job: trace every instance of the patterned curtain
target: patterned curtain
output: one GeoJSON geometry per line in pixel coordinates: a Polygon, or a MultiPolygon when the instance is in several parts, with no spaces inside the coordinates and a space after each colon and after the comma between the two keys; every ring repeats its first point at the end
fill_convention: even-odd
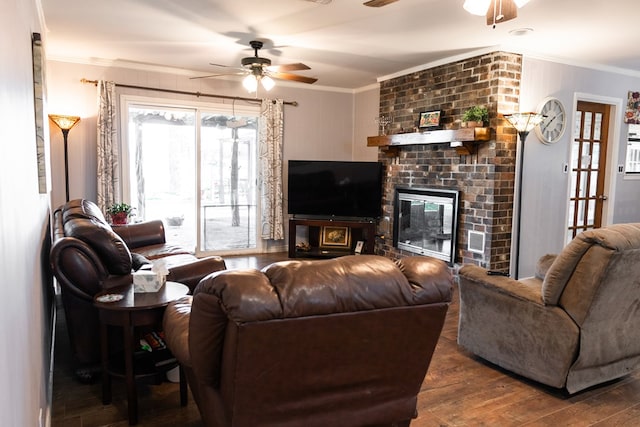
{"type": "Polygon", "coordinates": [[[115,83],[100,80],[97,85],[98,95],[97,138],[97,203],[100,209],[105,213],[107,208],[113,204],[121,201],[118,169],[119,167],[119,155],[116,130],[116,104],[115,83]]]}
{"type": "Polygon", "coordinates": [[[261,239],[284,240],[283,184],[283,134],[284,130],[283,101],[264,99],[262,103],[259,124],[259,171],[260,193],[262,209],[261,224],[261,239]]]}

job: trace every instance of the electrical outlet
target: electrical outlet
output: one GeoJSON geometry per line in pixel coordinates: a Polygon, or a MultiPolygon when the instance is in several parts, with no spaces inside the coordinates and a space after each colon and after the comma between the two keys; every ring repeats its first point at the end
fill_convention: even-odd
{"type": "Polygon", "coordinates": [[[620,174],[624,173],[624,165],[618,165],[618,173],[620,174]]]}
{"type": "Polygon", "coordinates": [[[568,163],[564,163],[563,166],[563,173],[568,173],[569,167],[568,163]]]}

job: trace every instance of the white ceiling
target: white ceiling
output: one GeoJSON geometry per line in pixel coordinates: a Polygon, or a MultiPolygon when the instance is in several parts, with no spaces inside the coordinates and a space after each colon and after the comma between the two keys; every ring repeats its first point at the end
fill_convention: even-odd
{"type": "Polygon", "coordinates": [[[334,0],[326,5],[299,0],[41,0],[47,27],[46,48],[49,59],[88,63],[104,63],[140,68],[159,66],[181,69],[184,74],[192,76],[216,73],[221,69],[209,66],[210,62],[238,67],[242,57],[254,56],[248,41],[256,39],[266,41],[260,55],[271,59],[274,64],[302,62],[312,68],[299,74],[318,78],[316,85],[352,89],[368,86],[381,77],[495,47],[579,65],[620,68],[640,77],[639,0],[532,0],[520,10],[518,18],[499,25],[494,29],[486,25],[484,17],[471,15],[462,9],[463,0],[401,0],[381,8],[364,7],[361,0],[334,0]],[[511,36],[508,31],[527,27],[535,30],[527,36],[511,36]]]}

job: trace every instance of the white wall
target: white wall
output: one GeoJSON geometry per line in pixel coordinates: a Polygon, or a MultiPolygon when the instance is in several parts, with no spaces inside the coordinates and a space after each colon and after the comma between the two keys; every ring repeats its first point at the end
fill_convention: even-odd
{"type": "Polygon", "coordinates": [[[379,115],[380,92],[379,85],[377,85],[355,93],[354,118],[353,159],[361,161],[377,161],[378,157],[378,147],[367,147],[367,136],[377,136],[379,132],[379,127],[375,120],[379,115]]]}
{"type": "MultiPolygon", "coordinates": [[[[640,89],[640,77],[567,65],[524,57],[523,64],[520,104],[520,111],[535,111],[540,101],[549,96],[559,98],[567,109],[568,119],[567,129],[561,140],[552,146],[540,143],[535,132],[531,132],[525,144],[522,210],[522,230],[520,264],[520,277],[533,275],[537,259],[547,253],[557,253],[563,248],[566,224],[569,175],[563,172],[563,165],[570,162],[570,147],[574,126],[575,98],[601,99],[603,103],[620,103],[626,105],[627,91],[640,89]]],[[[612,213],[607,223],[640,222],[640,180],[625,180],[623,175],[617,173],[615,166],[625,162],[627,126],[620,117],[616,117],[609,130],[610,139],[615,137],[613,150],[617,150],[619,156],[610,163],[614,166],[609,170],[614,190],[607,202],[612,213]]]]}
{"type": "Polygon", "coordinates": [[[45,420],[49,403],[46,388],[48,368],[43,310],[43,288],[44,274],[41,262],[41,255],[49,212],[48,194],[39,194],[36,154],[31,47],[31,32],[42,32],[36,0],[2,0],[2,12],[0,16],[0,50],[3,60],[0,70],[0,175],[0,267],[2,274],[0,293],[5,301],[0,313],[0,426],[37,426],[41,410],[45,420]]]}
{"type": "MultiPolygon", "coordinates": [[[[49,103],[51,112],[81,116],[81,122],[69,132],[70,198],[84,197],[96,200],[96,115],[97,110],[96,89],[93,85],[80,83],[81,78],[111,80],[117,83],[186,91],[248,97],[238,80],[202,79],[189,80],[188,76],[101,66],[76,64],[49,61],[47,65],[49,78],[49,103]]],[[[277,82],[276,87],[269,93],[269,97],[299,102],[299,106],[285,106],[284,159],[349,160],[353,157],[352,151],[354,112],[354,97],[352,92],[324,90],[301,84],[287,85],[277,82]]],[[[53,207],[64,203],[64,162],[61,132],[55,129],[51,131],[52,153],[53,207]]],[[[178,99],[195,99],[187,96],[119,88],[118,93],[160,97],[178,99]]],[[[201,98],[202,101],[223,102],[219,99],[201,98]]]]}

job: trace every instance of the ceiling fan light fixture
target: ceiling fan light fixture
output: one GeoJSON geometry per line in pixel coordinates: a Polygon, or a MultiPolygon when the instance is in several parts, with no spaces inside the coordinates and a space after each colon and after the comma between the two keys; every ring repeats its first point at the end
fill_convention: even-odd
{"type": "Polygon", "coordinates": [[[270,77],[266,75],[260,79],[262,87],[267,91],[270,91],[275,85],[275,84],[274,80],[270,77]]]}
{"type": "Polygon", "coordinates": [[[257,90],[258,84],[256,76],[252,74],[248,74],[243,80],[242,83],[245,89],[250,93],[256,92],[257,90]]]}
{"type": "MultiPolygon", "coordinates": [[[[474,15],[481,16],[485,16],[488,10],[492,0],[465,0],[463,7],[466,11],[474,15]]],[[[525,0],[523,1],[529,1],[525,0]]],[[[524,0],[519,0],[522,1],[524,0]]]]}

